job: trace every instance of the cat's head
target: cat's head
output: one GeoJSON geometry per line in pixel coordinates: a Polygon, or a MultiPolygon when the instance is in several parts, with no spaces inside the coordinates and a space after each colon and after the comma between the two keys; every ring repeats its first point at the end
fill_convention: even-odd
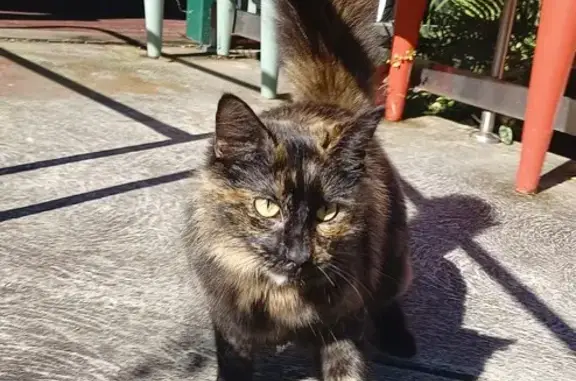
{"type": "Polygon", "coordinates": [[[341,268],[360,247],[367,229],[365,215],[368,202],[362,193],[366,179],[365,156],[370,146],[375,129],[382,116],[383,108],[375,108],[356,115],[331,106],[315,107],[298,104],[287,105],[270,111],[258,117],[250,107],[236,96],[225,94],[219,101],[216,117],[216,131],[210,148],[207,169],[214,184],[211,196],[213,220],[217,222],[220,231],[242,241],[254,257],[250,263],[259,267],[258,271],[276,283],[300,282],[324,276],[333,267],[341,268]]]}

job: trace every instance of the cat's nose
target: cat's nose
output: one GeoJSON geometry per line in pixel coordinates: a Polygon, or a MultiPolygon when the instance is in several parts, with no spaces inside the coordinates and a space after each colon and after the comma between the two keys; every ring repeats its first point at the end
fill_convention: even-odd
{"type": "Polygon", "coordinates": [[[298,248],[289,249],[286,253],[286,257],[289,261],[289,268],[295,268],[301,266],[310,259],[310,253],[307,247],[302,247],[298,248]]]}

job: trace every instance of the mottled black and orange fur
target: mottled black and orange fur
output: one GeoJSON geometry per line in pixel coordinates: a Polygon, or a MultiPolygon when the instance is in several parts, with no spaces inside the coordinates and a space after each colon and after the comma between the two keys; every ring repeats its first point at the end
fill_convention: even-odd
{"type": "Polygon", "coordinates": [[[408,288],[411,278],[405,206],[395,170],[373,134],[382,116],[382,108],[372,106],[373,63],[379,47],[370,29],[378,1],[366,0],[278,0],[279,28],[285,69],[296,88],[295,101],[256,115],[248,105],[234,95],[226,94],[220,99],[216,116],[216,130],[204,166],[195,172],[185,237],[191,263],[206,293],[215,332],[218,355],[218,380],[251,380],[253,354],[259,346],[295,342],[312,347],[325,381],[359,381],[367,378],[364,350],[366,339],[392,354],[409,356],[415,353],[414,340],[408,331],[397,298],[408,288]],[[288,249],[297,249],[309,256],[294,275],[282,275],[288,260],[282,253],[288,249]],[[254,209],[254,198],[268,198],[282,207],[278,218],[263,218],[254,209]],[[320,224],[314,218],[316,210],[326,203],[336,203],[340,209],[334,220],[320,224]]]}

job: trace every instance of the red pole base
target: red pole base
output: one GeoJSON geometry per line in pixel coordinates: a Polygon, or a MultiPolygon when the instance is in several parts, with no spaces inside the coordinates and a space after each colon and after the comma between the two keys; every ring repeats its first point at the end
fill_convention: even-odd
{"type": "Polygon", "coordinates": [[[399,121],[402,117],[405,105],[406,96],[408,91],[410,74],[413,65],[413,61],[419,35],[420,26],[427,4],[427,0],[398,0],[396,4],[394,28],[395,28],[391,55],[391,59],[386,98],[386,111],[385,118],[390,121],[399,121]]]}
{"type": "Polygon", "coordinates": [[[537,41],[530,80],[522,139],[521,157],[516,178],[516,191],[523,194],[533,194],[537,192],[544,160],[549,147],[552,136],[557,107],[564,93],[576,50],[576,23],[573,18],[576,13],[576,0],[542,0],[540,23],[537,34],[537,41]]]}

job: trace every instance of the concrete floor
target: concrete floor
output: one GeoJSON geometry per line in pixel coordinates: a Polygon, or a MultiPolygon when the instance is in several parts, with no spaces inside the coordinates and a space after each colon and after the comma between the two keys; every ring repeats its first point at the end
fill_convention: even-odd
{"type": "MultiPolygon", "coordinates": [[[[142,50],[126,46],[15,43],[2,42],[0,52],[0,138],[0,380],[214,380],[215,369],[212,339],[202,300],[188,274],[178,239],[187,172],[199,165],[200,153],[212,128],[216,102],[223,91],[235,92],[259,110],[282,102],[262,100],[258,91],[259,72],[256,60],[216,60],[182,48],[170,48],[171,59],[144,59],[142,50]]],[[[425,116],[395,124],[383,123],[379,135],[404,178],[410,210],[417,280],[405,304],[421,350],[417,358],[406,362],[374,355],[376,380],[444,381],[448,380],[533,381],[576,380],[576,277],[576,182],[568,180],[575,164],[551,154],[546,161],[546,190],[536,197],[521,197],[513,193],[513,182],[519,156],[518,146],[480,146],[470,139],[470,128],[440,119],[425,116]]],[[[263,357],[258,366],[259,379],[310,379],[307,360],[289,351],[280,357],[263,357]]],[[[289,91],[289,85],[281,83],[282,92],[289,91]]]]}

